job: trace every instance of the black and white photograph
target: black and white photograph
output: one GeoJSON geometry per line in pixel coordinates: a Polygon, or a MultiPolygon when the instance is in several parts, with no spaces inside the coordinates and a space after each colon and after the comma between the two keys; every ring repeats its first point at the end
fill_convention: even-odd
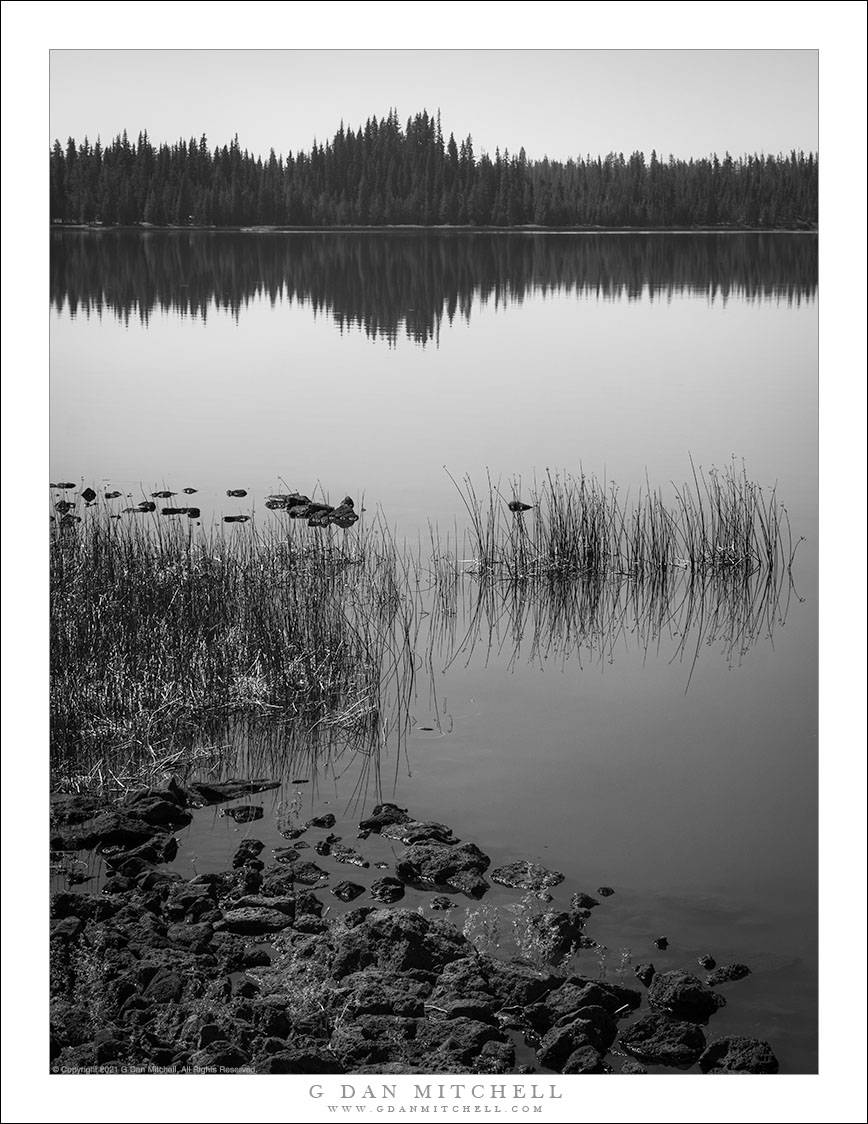
{"type": "Polygon", "coordinates": [[[107,29],[116,7],[4,4],[4,70],[18,23],[39,66],[25,88],[4,78],[4,465],[28,497],[19,586],[6,559],[20,547],[7,505],[4,599],[5,1055],[25,1053],[4,1120],[326,1120],[331,1115],[522,1114],[543,1120],[864,1120],[843,1074],[864,1071],[864,4],[540,4],[564,34],[485,35],[511,6],[138,4],[107,29]],[[850,124],[826,129],[822,77],[839,68],[850,124]],[[36,400],[17,411],[10,388],[33,365],[36,400]],[[765,33],[715,36],[714,14],[730,29],[749,10],[765,33]],[[690,10],[700,19],[694,39],[666,35],[667,21],[690,10]],[[40,107],[7,130],[16,96],[40,107]],[[775,14],[812,17],[795,36],[775,14]]]}

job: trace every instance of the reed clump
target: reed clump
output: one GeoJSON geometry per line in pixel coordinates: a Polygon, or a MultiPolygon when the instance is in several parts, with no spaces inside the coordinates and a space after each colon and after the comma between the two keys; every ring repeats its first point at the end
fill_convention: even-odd
{"type": "Polygon", "coordinates": [[[443,583],[459,572],[515,582],[564,579],[655,578],[682,571],[698,575],[777,573],[791,567],[795,552],[788,517],[773,488],[764,488],[749,479],[743,466],[699,471],[691,463],[692,481],[665,489],[643,488],[633,500],[591,475],[547,474],[526,495],[528,511],[511,511],[501,490],[489,478],[487,492],[478,493],[470,477],[454,482],[470,520],[461,548],[438,555],[437,576],[443,583]]]}
{"type": "Polygon", "coordinates": [[[124,787],[124,777],[143,765],[152,767],[213,750],[214,731],[237,717],[296,722],[309,728],[319,724],[376,728],[383,685],[394,675],[412,631],[412,603],[404,595],[400,558],[387,532],[380,527],[351,537],[258,529],[255,523],[223,532],[142,516],[117,521],[96,510],[74,525],[52,525],[50,549],[51,758],[54,787],[77,787],[89,778],[124,787]]]}

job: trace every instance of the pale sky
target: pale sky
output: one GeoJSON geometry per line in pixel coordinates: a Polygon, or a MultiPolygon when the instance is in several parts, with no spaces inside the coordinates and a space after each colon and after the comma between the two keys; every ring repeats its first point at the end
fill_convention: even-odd
{"type": "Polygon", "coordinates": [[[730,153],[813,151],[818,147],[818,52],[814,50],[154,50],[60,50],[50,54],[50,142],[69,138],[109,141],[126,129],[133,141],[145,129],[154,143],[207,135],[210,147],[229,142],[237,132],[241,147],[259,155],[309,149],[313,140],[331,139],[342,120],[356,129],[370,116],[384,117],[394,105],[402,124],[422,109],[440,113],[445,138],[473,136],[475,152],[525,148],[529,158],[558,158],[639,150],[686,157],[730,153]]]}

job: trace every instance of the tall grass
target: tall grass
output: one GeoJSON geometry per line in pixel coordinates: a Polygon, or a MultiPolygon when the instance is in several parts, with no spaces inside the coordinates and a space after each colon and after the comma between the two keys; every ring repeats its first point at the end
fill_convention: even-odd
{"type": "Polygon", "coordinates": [[[514,660],[524,645],[534,660],[590,653],[606,659],[629,636],[649,651],[674,641],[673,657],[695,659],[699,646],[719,642],[733,663],[785,614],[795,550],[785,509],[772,489],[762,489],[734,467],[693,473],[689,483],[663,491],[646,485],[633,502],[594,477],[551,474],[523,494],[516,481],[508,493],[491,483],[479,494],[468,477],[457,487],[468,516],[465,537],[443,540],[432,530],[431,557],[397,544],[382,519],[360,523],[348,532],[274,519],[206,528],[151,513],[118,518],[98,507],[53,523],[50,542],[51,602],[51,758],[54,787],[124,787],[149,774],[184,767],[216,769],[235,756],[238,738],[264,761],[314,777],[325,758],[340,770],[363,753],[368,759],[357,778],[359,795],[381,785],[380,747],[408,726],[417,661],[449,663],[483,643],[514,660]],[[507,504],[520,497],[535,507],[515,514],[507,504]],[[426,617],[427,653],[419,645],[420,621],[426,617]]]}
{"type": "Polygon", "coordinates": [[[377,737],[383,693],[393,677],[406,678],[413,627],[413,604],[406,596],[401,557],[382,527],[348,537],[336,532],[258,530],[255,523],[210,532],[174,521],[139,515],[123,521],[88,511],[80,524],[53,526],[50,543],[51,751],[54,784],[71,784],[82,775],[123,780],[132,762],[161,764],[185,750],[195,756],[209,747],[229,720],[292,721],[306,728],[339,726],[377,737]]]}

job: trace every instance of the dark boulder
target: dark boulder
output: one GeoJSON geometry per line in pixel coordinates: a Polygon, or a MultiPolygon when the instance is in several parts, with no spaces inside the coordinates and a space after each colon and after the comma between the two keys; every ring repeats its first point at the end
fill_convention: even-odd
{"type": "Polygon", "coordinates": [[[704,1022],[721,1007],[725,1005],[725,999],[713,991],[697,978],[684,971],[672,971],[656,974],[648,989],[648,999],[652,1006],[665,1011],[679,1018],[700,1022],[704,1022]]]}
{"type": "Polygon", "coordinates": [[[360,822],[359,826],[361,830],[373,833],[380,833],[383,827],[392,824],[408,823],[411,819],[406,809],[402,809],[391,803],[376,805],[371,816],[360,822]]]}
{"type": "Polygon", "coordinates": [[[533,1004],[563,982],[562,977],[558,977],[547,971],[540,970],[520,961],[504,961],[491,957],[480,957],[479,961],[484,968],[489,990],[495,995],[501,1007],[514,1007],[525,1008],[533,1004]]]}
{"type": "Polygon", "coordinates": [[[585,1045],[579,1048],[570,1055],[563,1066],[561,1072],[566,1075],[577,1074],[598,1074],[612,1072],[604,1063],[603,1055],[590,1046],[585,1045]]]}
{"type": "Polygon", "coordinates": [[[98,844],[121,844],[129,846],[137,846],[149,840],[157,833],[153,825],[136,815],[120,810],[103,812],[83,826],[90,841],[87,846],[92,847],[98,844]]]}
{"type": "Polygon", "coordinates": [[[264,844],[261,840],[255,839],[246,839],[241,842],[234,855],[232,861],[233,868],[239,868],[245,865],[248,861],[257,859],[264,848],[264,844]]]}
{"type": "Polygon", "coordinates": [[[331,966],[332,975],[337,979],[365,968],[375,966],[386,972],[402,973],[414,967],[437,972],[450,961],[466,955],[467,942],[457,929],[446,921],[429,919],[409,910],[384,910],[374,910],[360,925],[342,935],[331,966]]]}
{"type": "Polygon", "coordinates": [[[387,876],[376,880],[372,883],[370,891],[372,898],[383,903],[390,904],[404,897],[405,890],[404,885],[399,879],[387,876]]]}
{"type": "Polygon", "coordinates": [[[179,1001],[184,991],[184,977],[178,972],[165,967],[157,969],[144,990],[143,995],[144,999],[153,1003],[160,1004],[179,1001]]]}
{"type": "Polygon", "coordinates": [[[705,1049],[705,1037],[699,1027],[690,1022],[672,1020],[656,1013],[650,1013],[642,1017],[622,1031],[619,1039],[622,1049],[643,1061],[684,1069],[693,1066],[705,1049]]]}
{"type": "Polygon", "coordinates": [[[570,900],[570,908],[575,911],[584,910],[590,910],[600,905],[599,900],[588,894],[583,892],[578,892],[573,894],[570,900]]]}
{"type": "Polygon", "coordinates": [[[567,1060],[575,1051],[589,1047],[593,1049],[591,1041],[585,1031],[589,1024],[583,1020],[578,1019],[567,1025],[553,1028],[544,1035],[539,1045],[538,1056],[541,1065],[556,1072],[562,1072],[567,1060]]]}
{"type": "Polygon", "coordinates": [[[729,1035],[713,1041],[698,1060],[703,1073],[773,1074],[778,1072],[779,1064],[769,1044],[762,1040],[739,1035],[729,1035]]]}
{"type": "Polygon", "coordinates": [[[336,822],[336,818],[331,812],[322,816],[314,817],[307,822],[306,827],[310,827],[326,829],[332,828],[336,822]]]}
{"type": "Polygon", "coordinates": [[[423,1067],[423,1072],[443,1073],[484,1072],[505,1072],[514,1064],[514,1048],[499,1031],[489,1023],[469,1018],[460,1017],[443,1021],[419,1020],[416,1036],[411,1048],[407,1051],[411,1064],[423,1067]]]}
{"type": "Polygon", "coordinates": [[[218,923],[217,927],[223,931],[242,935],[257,936],[272,932],[279,931],[291,925],[292,921],[285,913],[279,910],[259,907],[243,907],[236,909],[231,909],[224,913],[223,921],[218,923]]]}
{"type": "Polygon", "coordinates": [[[364,893],[364,887],[347,880],[343,880],[332,888],[331,892],[342,901],[347,902],[352,901],[359,896],[364,893]]]}
{"type": "Polygon", "coordinates": [[[404,882],[426,887],[441,889],[447,887],[474,897],[480,897],[490,888],[488,882],[481,876],[490,864],[490,859],[474,844],[451,846],[440,843],[421,843],[410,846],[396,865],[396,876],[404,882]]]}
{"type": "Polygon", "coordinates": [[[101,848],[108,865],[116,869],[120,869],[126,861],[133,859],[141,859],[148,863],[159,864],[172,862],[177,855],[178,843],[174,836],[167,833],[161,833],[153,836],[146,842],[137,847],[121,849],[116,851],[108,848],[101,848]]]}
{"type": "Polygon", "coordinates": [[[636,1009],[641,1005],[642,995],[637,990],[620,985],[591,979],[581,976],[571,976],[564,984],[561,990],[562,998],[555,1000],[556,1004],[575,1003],[575,1008],[594,1006],[600,1007],[612,1015],[620,1015],[627,1010],[636,1009]]]}
{"type": "Polygon", "coordinates": [[[342,1017],[355,1019],[363,1015],[393,1015],[409,1018],[422,1018],[425,1014],[426,998],[431,990],[430,985],[406,976],[387,974],[375,968],[368,968],[344,978],[340,986],[332,991],[329,1000],[333,1009],[343,1013],[342,1017]]]}
{"type": "Polygon", "coordinates": [[[556,963],[572,949],[580,946],[582,939],[582,921],[570,913],[547,911],[532,917],[526,937],[536,956],[540,957],[550,963],[556,963]]]}
{"type": "Polygon", "coordinates": [[[635,966],[634,971],[635,976],[648,988],[655,975],[656,970],[652,962],[641,962],[635,966]]]}

